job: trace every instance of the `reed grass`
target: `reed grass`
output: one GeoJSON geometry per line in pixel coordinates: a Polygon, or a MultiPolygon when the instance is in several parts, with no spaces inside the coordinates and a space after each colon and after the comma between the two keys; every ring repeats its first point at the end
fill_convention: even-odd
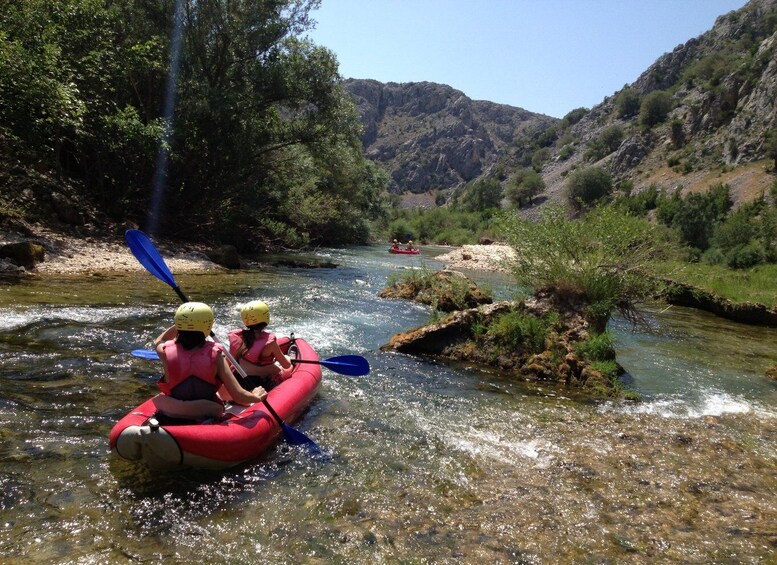
{"type": "Polygon", "coordinates": [[[759,265],[749,269],[733,270],[720,265],[713,265],[701,263],[663,262],[651,265],[656,273],[674,280],[707,290],[733,302],[743,302],[760,303],[772,308],[777,305],[777,287],[775,283],[777,279],[777,264],[771,264],[759,265]]]}

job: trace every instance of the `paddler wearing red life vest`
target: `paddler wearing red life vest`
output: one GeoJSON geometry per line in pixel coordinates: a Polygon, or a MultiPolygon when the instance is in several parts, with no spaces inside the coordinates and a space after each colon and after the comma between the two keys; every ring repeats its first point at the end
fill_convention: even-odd
{"type": "Polygon", "coordinates": [[[205,338],[210,334],[214,320],[213,311],[207,304],[196,302],[188,302],[181,305],[175,313],[174,325],[168,328],[153,341],[164,369],[164,375],[157,384],[163,392],[153,399],[158,411],[171,417],[191,419],[222,418],[224,411],[224,405],[217,392],[223,385],[234,402],[246,405],[262,401],[268,394],[261,386],[247,391],[238,382],[230,369],[223,350],[223,346],[205,338]]]}

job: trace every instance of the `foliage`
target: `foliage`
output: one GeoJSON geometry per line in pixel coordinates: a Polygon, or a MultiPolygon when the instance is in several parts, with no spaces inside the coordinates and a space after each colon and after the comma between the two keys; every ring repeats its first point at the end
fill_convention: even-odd
{"type": "Polygon", "coordinates": [[[643,98],[640,108],[640,123],[645,127],[650,128],[664,121],[672,107],[672,100],[670,94],[664,91],[654,91],[643,98]]]}
{"type": "Polygon", "coordinates": [[[616,358],[613,335],[609,331],[605,331],[591,336],[588,339],[580,341],[575,344],[575,351],[585,359],[589,361],[611,361],[616,358]]]}
{"type": "Polygon", "coordinates": [[[540,174],[532,169],[521,169],[512,176],[508,182],[506,192],[506,196],[513,205],[518,207],[522,207],[526,204],[531,204],[534,197],[542,192],[545,188],[545,184],[540,174]]]}
{"type": "Polygon", "coordinates": [[[285,245],[297,241],[340,243],[366,241],[370,222],[387,213],[382,197],[388,177],[366,162],[361,152],[359,113],[342,88],[334,54],[302,37],[311,24],[309,15],[319,0],[278,0],[271,2],[229,2],[222,0],[144,2],[79,0],[31,0],[7,3],[0,13],[0,121],[28,155],[30,164],[60,171],[80,187],[83,195],[118,220],[143,221],[150,204],[161,201],[161,227],[173,236],[204,238],[210,234],[243,247],[265,246],[272,237],[285,245]],[[175,21],[181,25],[180,49],[173,52],[175,21]],[[155,186],[163,189],[163,198],[154,193],[155,186]],[[179,53],[179,66],[174,65],[173,53],[179,53]]]}
{"type": "Polygon", "coordinates": [[[670,126],[670,136],[673,144],[675,148],[680,148],[684,145],[685,141],[685,135],[683,129],[683,124],[681,120],[676,118],[671,121],[670,126]]]}
{"type": "Polygon", "coordinates": [[[562,125],[565,129],[577,123],[586,115],[591,111],[587,108],[581,107],[572,110],[565,115],[562,120],[562,125]]]}
{"type": "Polygon", "coordinates": [[[618,93],[615,99],[615,104],[617,116],[623,118],[629,118],[637,114],[640,108],[640,97],[632,88],[626,87],[618,93]]]}
{"type": "Polygon", "coordinates": [[[491,339],[499,347],[514,351],[519,351],[534,354],[544,351],[546,347],[546,340],[548,333],[558,322],[558,315],[553,313],[540,317],[517,310],[513,310],[499,316],[489,324],[485,333],[485,337],[491,339]]]}
{"type": "Polygon", "coordinates": [[[567,197],[571,204],[578,209],[585,208],[592,206],[611,194],[613,188],[611,176],[607,171],[599,167],[589,167],[584,169],[579,169],[573,172],[569,177],[567,181],[567,197]]]}
{"type": "MultiPolygon", "coordinates": [[[[427,267],[390,274],[387,282],[388,286],[403,286],[407,287],[408,294],[419,298],[422,303],[430,303],[435,310],[439,310],[438,305],[445,311],[462,310],[474,306],[469,302],[472,294],[471,281],[464,277],[454,275],[448,276],[443,276],[427,267]]],[[[490,298],[490,291],[486,289],[479,289],[484,298],[490,298]]]]}
{"type": "Polygon", "coordinates": [[[630,194],[622,196],[615,200],[614,204],[622,208],[632,215],[638,217],[644,217],[651,210],[656,208],[659,196],[658,189],[654,183],[647,189],[635,194],[630,194]]]}
{"type": "Polygon", "coordinates": [[[497,179],[488,177],[468,183],[458,203],[458,207],[465,211],[476,212],[499,208],[503,197],[503,190],[501,184],[497,179]]]}
{"type": "Polygon", "coordinates": [[[386,237],[389,241],[395,239],[402,241],[409,239],[425,242],[448,245],[459,245],[476,243],[481,235],[489,234],[492,215],[490,211],[480,212],[470,212],[444,207],[438,207],[431,209],[411,209],[395,208],[391,213],[385,229],[386,237]]]}
{"type": "Polygon", "coordinates": [[[765,151],[768,158],[773,160],[773,170],[777,172],[777,128],[770,128],[765,135],[765,151]]]}
{"type": "Polygon", "coordinates": [[[673,260],[653,263],[653,268],[659,273],[681,282],[706,289],[720,296],[733,302],[748,302],[765,304],[769,308],[777,307],[777,296],[774,291],[774,281],[777,276],[777,264],[760,264],[750,268],[732,270],[721,262],[712,264],[704,262],[690,263],[673,260]]]}
{"type": "Polygon", "coordinates": [[[656,244],[653,229],[648,222],[634,217],[613,206],[598,207],[579,220],[570,220],[559,206],[550,206],[544,211],[540,221],[529,221],[511,213],[503,213],[497,227],[506,240],[516,251],[511,271],[518,285],[538,289],[554,289],[583,301],[593,325],[603,329],[612,312],[617,310],[634,320],[635,305],[649,295],[652,287],[643,271],[655,252],[656,244]]]}
{"type": "Polygon", "coordinates": [[[705,193],[692,193],[683,198],[678,191],[669,197],[663,196],[659,197],[657,207],[657,216],[660,221],[678,230],[684,242],[702,251],[707,249],[716,225],[724,219],[732,205],[729,186],[720,184],[713,186],[705,193]]]}
{"type": "Polygon", "coordinates": [[[623,129],[618,125],[613,125],[604,129],[596,138],[589,142],[584,158],[587,161],[597,161],[608,155],[617,149],[623,140],[625,135],[623,129]]]}

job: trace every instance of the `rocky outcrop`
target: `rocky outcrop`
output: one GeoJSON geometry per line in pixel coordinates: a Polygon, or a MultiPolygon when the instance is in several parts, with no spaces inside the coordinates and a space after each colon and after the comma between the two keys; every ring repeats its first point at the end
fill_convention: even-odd
{"type": "Polygon", "coordinates": [[[628,87],[642,99],[656,91],[663,90],[671,94],[672,108],[666,120],[646,132],[638,114],[620,117],[616,103],[619,92],[605,99],[563,134],[566,139],[573,138],[575,143],[567,143],[562,159],[561,147],[555,147],[551,159],[544,165],[541,173],[546,185],[544,202],[558,202],[565,190],[568,174],[578,167],[596,165],[609,170],[616,182],[628,182],[636,193],[654,185],[661,190],[704,191],[717,182],[724,182],[730,186],[735,204],[751,200],[768,190],[775,180],[768,166],[760,166],[760,161],[767,158],[766,133],[777,129],[777,0],[751,0],[742,9],[720,16],[711,30],[678,46],[660,57],[628,87]],[[588,150],[597,145],[601,133],[613,126],[621,127],[626,138],[617,150],[593,162],[585,156],[598,153],[588,150]],[[726,179],[715,179],[715,172],[726,171],[726,179]]]}
{"type": "MultiPolygon", "coordinates": [[[[588,324],[583,316],[567,308],[550,293],[540,293],[531,299],[521,303],[505,301],[454,312],[441,321],[395,335],[380,349],[477,364],[497,369],[518,379],[530,381],[541,381],[572,386],[594,396],[617,396],[619,388],[617,377],[603,374],[577,352],[577,345],[589,338],[588,324]],[[509,347],[495,341],[486,328],[498,323],[500,317],[515,314],[546,321],[550,312],[558,319],[548,330],[541,351],[535,351],[530,347],[509,347]]],[[[618,373],[624,372],[618,367],[618,373]]]]}
{"type": "MultiPolygon", "coordinates": [[[[4,258],[14,265],[30,270],[34,268],[36,264],[44,261],[45,255],[45,249],[39,242],[27,240],[10,243],[0,244],[0,258],[4,258]]],[[[16,269],[6,267],[5,271],[13,271],[16,269]]]]}
{"type": "Polygon", "coordinates": [[[426,82],[396,84],[367,80],[347,79],[343,84],[359,108],[364,129],[362,140],[366,156],[386,169],[392,177],[388,191],[399,194],[405,192],[420,193],[435,190],[450,190],[461,184],[475,179],[491,169],[501,154],[518,135],[528,130],[543,131],[559,120],[510,106],[469,99],[465,94],[448,86],[426,82]]]}
{"type": "Polygon", "coordinates": [[[437,310],[443,312],[451,312],[484,304],[490,304],[492,300],[491,296],[479,288],[476,284],[463,274],[457,271],[444,270],[439,272],[423,274],[409,277],[385,288],[377,295],[382,298],[397,298],[413,300],[419,303],[433,306],[437,310]]]}

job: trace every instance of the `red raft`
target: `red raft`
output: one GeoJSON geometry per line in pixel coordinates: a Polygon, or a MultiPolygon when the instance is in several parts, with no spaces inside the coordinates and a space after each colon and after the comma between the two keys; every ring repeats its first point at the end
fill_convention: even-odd
{"type": "MultiPolygon", "coordinates": [[[[225,469],[255,458],[273,444],[282,433],[280,426],[261,402],[248,407],[235,405],[228,410],[230,417],[223,422],[165,424],[163,418],[155,419],[155,406],[150,399],[132,410],[113,427],[109,437],[111,450],[123,459],[146,462],[153,469],[188,467],[210,469],[225,469]]],[[[270,391],[267,400],[283,421],[289,423],[299,418],[315,397],[321,381],[322,370],[321,365],[314,363],[295,364],[292,376],[270,391]]],[[[279,339],[283,349],[293,358],[318,361],[318,355],[306,341],[296,338],[293,344],[286,339],[279,339]]]]}
{"type": "Polygon", "coordinates": [[[389,253],[400,254],[419,254],[421,250],[417,248],[409,250],[407,249],[403,249],[389,248],[389,253]]]}

